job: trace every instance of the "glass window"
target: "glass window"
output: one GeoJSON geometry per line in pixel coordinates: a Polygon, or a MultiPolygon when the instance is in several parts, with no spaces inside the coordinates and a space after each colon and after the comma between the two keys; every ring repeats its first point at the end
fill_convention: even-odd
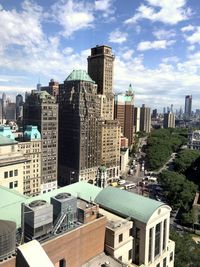
{"type": "Polygon", "coordinates": [[[163,225],[163,250],[167,249],[166,248],[166,231],[167,223],[167,219],[165,219],[163,225]]]}
{"type": "Polygon", "coordinates": [[[163,261],[163,267],[167,267],[167,258],[164,258],[163,261]]]}
{"type": "Polygon", "coordinates": [[[122,261],[122,256],[118,257],[118,260],[121,261],[122,261]]]}
{"type": "Polygon", "coordinates": [[[9,184],[9,188],[12,189],[13,187],[13,182],[10,182],[9,184]]]}
{"type": "Polygon", "coordinates": [[[13,171],[9,171],[9,177],[13,177],[13,171]]]}
{"type": "Polygon", "coordinates": [[[171,252],[170,255],[170,263],[173,259],[173,252],[171,252]]]}
{"type": "Polygon", "coordinates": [[[119,237],[119,243],[123,241],[123,234],[120,234],[119,237]]]}
{"type": "Polygon", "coordinates": [[[128,260],[131,260],[132,258],[132,249],[130,249],[128,253],[128,260]]]}
{"type": "Polygon", "coordinates": [[[154,257],[158,256],[160,253],[160,239],[161,235],[160,234],[161,225],[160,223],[156,225],[155,234],[155,244],[154,257]]]}
{"type": "Polygon", "coordinates": [[[7,171],[5,172],[4,173],[4,178],[8,178],[8,171],[7,171]]]}
{"type": "Polygon", "coordinates": [[[153,228],[152,228],[150,229],[149,230],[149,263],[151,261],[152,257],[152,242],[153,228]]]}
{"type": "Polygon", "coordinates": [[[18,169],[14,170],[14,176],[18,176],[18,170],[16,170],[18,169]]]}
{"type": "Polygon", "coordinates": [[[18,181],[14,181],[14,187],[18,187],[18,181]]]}

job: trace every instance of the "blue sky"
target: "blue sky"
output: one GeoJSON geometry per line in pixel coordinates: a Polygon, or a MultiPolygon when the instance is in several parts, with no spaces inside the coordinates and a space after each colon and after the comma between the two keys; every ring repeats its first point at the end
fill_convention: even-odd
{"type": "Polygon", "coordinates": [[[132,82],[136,97],[136,107],[143,103],[154,108],[161,109],[172,104],[178,109],[184,105],[184,95],[193,94],[193,109],[200,108],[200,0],[87,0],[83,1],[77,0],[27,0],[23,1],[17,0],[0,0],[0,96],[3,91],[13,97],[18,93],[22,93],[34,88],[39,78],[42,85],[47,85],[49,80],[53,78],[62,83],[73,69],[87,69],[87,57],[90,53],[90,48],[96,45],[106,44],[112,47],[115,55],[114,78],[114,92],[124,92],[132,82]]]}

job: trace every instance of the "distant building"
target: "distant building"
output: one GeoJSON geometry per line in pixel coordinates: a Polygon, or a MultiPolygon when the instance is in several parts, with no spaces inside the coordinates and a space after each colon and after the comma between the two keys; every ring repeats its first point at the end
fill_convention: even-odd
{"type": "Polygon", "coordinates": [[[152,117],[153,119],[157,119],[158,115],[157,109],[154,109],[152,112],[152,117]]]}
{"type": "Polygon", "coordinates": [[[14,140],[14,136],[11,132],[10,127],[3,127],[3,125],[0,129],[0,181],[0,185],[17,191],[22,194],[23,194],[23,173],[24,169],[23,168],[24,166],[28,161],[23,155],[22,153],[18,151],[18,142],[14,140]]]}
{"type": "Polygon", "coordinates": [[[122,134],[127,138],[128,138],[129,145],[130,147],[133,143],[133,125],[134,105],[134,94],[131,86],[130,84],[129,89],[126,93],[127,94],[119,94],[115,95],[114,115],[114,118],[118,120],[120,124],[122,134]]]}
{"type": "Polygon", "coordinates": [[[101,46],[97,46],[91,49],[91,54],[88,58],[88,73],[93,80],[95,81],[98,86],[97,88],[97,92],[100,96],[101,100],[101,115],[102,119],[107,120],[113,120],[114,110],[114,105],[113,82],[113,68],[114,56],[112,53],[112,48],[108,46],[103,45],[101,46]]]}
{"type": "Polygon", "coordinates": [[[51,95],[55,97],[57,101],[57,99],[59,94],[59,84],[56,80],[55,82],[54,79],[51,79],[48,86],[41,86],[40,84],[40,91],[46,91],[51,95]]]}
{"type": "Polygon", "coordinates": [[[191,118],[192,110],[192,95],[186,95],[185,98],[185,111],[184,115],[186,120],[190,119],[191,118]]]}
{"type": "Polygon", "coordinates": [[[97,86],[95,83],[85,71],[81,70],[74,70],[67,78],[61,86],[60,84],[59,107],[59,177],[61,184],[70,184],[82,180],[87,181],[96,182],[97,170],[100,165],[101,139],[101,129],[100,106],[100,100],[97,94],[97,86]]]}
{"type": "Polygon", "coordinates": [[[54,190],[57,186],[57,171],[58,139],[58,106],[54,97],[49,94],[45,91],[41,91],[33,90],[31,93],[26,95],[26,100],[24,106],[23,112],[23,116],[24,132],[27,125],[37,126],[40,133],[42,137],[41,152],[42,150],[41,156],[42,160],[41,167],[41,192],[44,193],[54,190]]]}
{"type": "Polygon", "coordinates": [[[24,156],[24,157],[29,161],[24,164],[23,175],[23,193],[26,195],[30,196],[39,195],[41,191],[41,160],[42,162],[41,155],[41,135],[37,128],[37,126],[34,126],[28,125],[23,135],[23,141],[19,142],[18,145],[18,150],[22,152],[24,156]]]}
{"type": "Polygon", "coordinates": [[[21,118],[22,120],[23,114],[23,96],[20,94],[19,93],[16,97],[16,120],[19,120],[21,118]]]}
{"type": "Polygon", "coordinates": [[[144,103],[140,109],[140,131],[148,133],[151,131],[151,109],[149,107],[145,107],[144,103]]]}
{"type": "Polygon", "coordinates": [[[171,112],[167,113],[164,114],[163,127],[163,128],[167,129],[165,128],[175,128],[175,114],[171,112]]]}
{"type": "Polygon", "coordinates": [[[135,131],[136,133],[140,131],[140,108],[139,107],[135,107],[134,110],[134,123],[135,131]]]}
{"type": "Polygon", "coordinates": [[[188,147],[190,149],[195,149],[200,150],[200,130],[197,130],[193,131],[193,132],[189,134],[189,138],[188,147]]]}

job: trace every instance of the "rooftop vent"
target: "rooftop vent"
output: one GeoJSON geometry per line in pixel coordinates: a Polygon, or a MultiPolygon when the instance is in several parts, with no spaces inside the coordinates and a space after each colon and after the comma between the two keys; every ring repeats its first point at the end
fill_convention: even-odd
{"type": "Polygon", "coordinates": [[[66,199],[72,196],[71,195],[70,193],[61,193],[55,196],[56,199],[66,199]]]}
{"type": "Polygon", "coordinates": [[[36,207],[42,206],[46,204],[47,202],[44,200],[36,200],[32,202],[29,204],[29,207],[33,208],[36,207]]]}

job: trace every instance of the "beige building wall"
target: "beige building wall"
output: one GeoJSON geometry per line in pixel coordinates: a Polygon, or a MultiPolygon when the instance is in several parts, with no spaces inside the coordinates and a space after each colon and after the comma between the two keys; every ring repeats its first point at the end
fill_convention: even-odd
{"type": "Polygon", "coordinates": [[[2,146],[0,146],[0,185],[4,186],[8,188],[13,189],[23,194],[23,166],[26,161],[22,154],[18,152],[18,148],[17,143],[15,144],[8,145],[2,146]]]}
{"type": "Polygon", "coordinates": [[[126,171],[129,160],[129,149],[125,148],[126,149],[121,149],[120,152],[120,169],[121,173],[125,173],[126,171]]]}
{"type": "Polygon", "coordinates": [[[114,118],[114,95],[112,94],[108,94],[106,95],[98,95],[100,99],[100,105],[101,103],[100,107],[101,113],[100,115],[103,120],[113,120],[114,118]]]}
{"type": "MultiPolygon", "coordinates": [[[[170,215],[171,210],[169,206],[165,205],[157,209],[146,224],[135,220],[134,222],[135,244],[134,249],[136,252],[136,242],[137,244],[136,238],[137,234],[135,233],[139,230],[139,260],[138,265],[145,264],[145,266],[152,267],[163,266],[163,263],[166,259],[166,266],[170,267],[174,267],[174,255],[175,243],[169,239],[170,215]],[[160,232],[159,247],[158,245],[159,252],[157,256],[155,256],[156,230],[156,226],[160,223],[160,232]],[[151,238],[150,235],[150,230],[151,232],[151,238]]],[[[134,258],[137,262],[137,253],[134,258]]]]}
{"type": "Polygon", "coordinates": [[[140,108],[139,107],[135,107],[134,110],[134,118],[135,132],[139,132],[140,130],[140,108]]]}
{"type": "Polygon", "coordinates": [[[99,209],[100,213],[107,217],[107,221],[105,237],[105,252],[114,257],[118,259],[124,263],[131,263],[132,261],[133,245],[133,241],[132,232],[133,222],[122,218],[102,209],[99,209]]]}
{"type": "Polygon", "coordinates": [[[107,170],[107,178],[110,182],[111,181],[115,178],[119,177],[120,171],[120,141],[121,129],[117,121],[103,121],[102,124],[101,148],[101,165],[105,166],[107,170]]]}
{"type": "Polygon", "coordinates": [[[39,140],[33,140],[31,141],[18,143],[18,147],[19,149],[24,155],[28,162],[25,162],[23,166],[23,179],[24,183],[23,188],[25,196],[26,195],[32,196],[40,194],[41,190],[41,141],[39,140]]]}

